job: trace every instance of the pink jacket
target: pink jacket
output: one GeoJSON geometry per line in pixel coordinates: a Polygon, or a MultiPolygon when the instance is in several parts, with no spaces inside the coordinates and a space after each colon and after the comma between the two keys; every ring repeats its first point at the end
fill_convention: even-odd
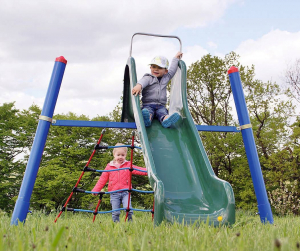
{"type": "MultiPolygon", "coordinates": [[[[100,192],[107,182],[108,181],[109,181],[108,186],[108,191],[112,191],[121,189],[125,189],[129,188],[130,171],[128,169],[126,170],[115,171],[109,172],[103,172],[94,188],[93,188],[92,192],[100,192]]],[[[104,170],[113,170],[115,169],[130,168],[130,161],[126,161],[118,168],[114,165],[113,161],[109,162],[104,170]]],[[[133,175],[147,175],[147,173],[134,170],[132,172],[133,175]]],[[[133,168],[139,169],[145,171],[148,169],[133,165],[133,168]]]]}

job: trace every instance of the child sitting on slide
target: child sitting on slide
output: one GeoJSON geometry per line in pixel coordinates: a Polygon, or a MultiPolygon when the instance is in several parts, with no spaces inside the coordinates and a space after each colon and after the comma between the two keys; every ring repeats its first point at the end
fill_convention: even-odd
{"type": "Polygon", "coordinates": [[[167,101],[167,89],[166,89],[168,82],[172,79],[176,72],[179,60],[182,56],[182,52],[178,52],[173,59],[171,63],[170,69],[168,70],[169,63],[167,59],[162,56],[158,56],[152,59],[150,66],[151,74],[147,73],[144,75],[142,79],[138,81],[136,85],[132,90],[132,94],[136,96],[142,92],[142,101],[143,105],[142,109],[142,113],[146,127],[149,127],[151,125],[153,118],[157,118],[165,129],[176,123],[180,119],[180,114],[176,112],[170,115],[169,116],[168,111],[165,106],[167,101]]]}
{"type": "MultiPolygon", "coordinates": [[[[120,147],[118,148],[114,148],[113,152],[114,160],[107,164],[105,170],[112,170],[117,169],[120,171],[103,172],[94,188],[93,187],[92,192],[100,192],[107,182],[108,180],[108,191],[113,191],[123,189],[129,189],[130,170],[122,170],[122,169],[130,167],[130,161],[126,161],[127,147],[120,147]]],[[[124,208],[128,208],[128,198],[129,194],[128,191],[118,191],[120,192],[110,193],[110,201],[112,206],[112,210],[119,209],[122,203],[124,208]]],[[[112,218],[114,222],[119,222],[120,211],[112,211],[112,218]]],[[[147,172],[141,172],[133,169],[132,174],[137,175],[147,175],[147,172]]],[[[142,171],[147,171],[146,168],[140,167],[133,165],[133,167],[142,171]]],[[[131,209],[128,214],[128,220],[131,221],[133,213],[131,209]]],[[[123,144],[117,143],[116,146],[120,146],[123,144]]],[[[130,209],[131,207],[131,200],[130,202],[130,209]]]]}

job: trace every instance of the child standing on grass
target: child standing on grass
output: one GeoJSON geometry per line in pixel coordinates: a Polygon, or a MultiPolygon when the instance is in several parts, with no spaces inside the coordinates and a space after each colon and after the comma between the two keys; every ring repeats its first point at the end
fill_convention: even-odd
{"type": "MultiPolygon", "coordinates": [[[[118,148],[114,148],[113,153],[114,158],[111,162],[107,164],[105,170],[114,170],[119,169],[119,171],[103,172],[94,188],[93,187],[92,192],[100,192],[107,182],[108,180],[108,191],[113,191],[123,189],[129,189],[130,170],[123,170],[121,169],[130,167],[130,161],[126,161],[127,151],[127,147],[120,147],[118,148]]],[[[123,206],[125,208],[129,207],[128,206],[128,198],[129,194],[128,191],[123,191],[110,194],[110,201],[113,210],[121,208],[121,202],[123,206]]],[[[119,222],[120,211],[112,211],[112,218],[114,222],[119,222]]],[[[132,174],[137,175],[147,175],[147,172],[141,172],[133,169],[132,174]]],[[[131,209],[128,214],[128,220],[131,222],[133,213],[131,209]]],[[[140,167],[133,165],[133,167],[142,171],[147,171],[146,168],[140,167]]],[[[116,146],[120,146],[123,144],[117,143],[116,146]]],[[[131,200],[130,202],[130,209],[131,207],[131,200]]]]}
{"type": "Polygon", "coordinates": [[[165,129],[176,123],[180,119],[180,114],[176,112],[169,116],[168,111],[165,106],[167,101],[167,90],[166,88],[168,83],[173,77],[176,73],[179,59],[182,57],[182,53],[178,52],[173,59],[169,70],[168,71],[169,64],[168,60],[162,56],[158,56],[152,59],[150,66],[151,74],[147,73],[144,75],[142,79],[138,81],[136,85],[132,90],[132,94],[136,96],[142,92],[142,101],[143,105],[142,109],[142,113],[146,127],[149,127],[151,125],[153,118],[157,118],[165,129]]]}

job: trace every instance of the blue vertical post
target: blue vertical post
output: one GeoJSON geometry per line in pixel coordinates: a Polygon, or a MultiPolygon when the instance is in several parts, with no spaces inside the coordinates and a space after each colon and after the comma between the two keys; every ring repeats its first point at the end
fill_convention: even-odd
{"type": "Polygon", "coordinates": [[[232,90],[237,111],[239,121],[241,129],[242,135],[251,175],[257,200],[258,204],[258,209],[261,221],[261,222],[265,223],[267,221],[273,225],[273,217],[265,186],[261,168],[255,143],[251,124],[247,108],[243,90],[239,72],[238,68],[232,66],[228,72],[232,90]]]}
{"type": "Polygon", "coordinates": [[[11,225],[18,225],[18,221],[25,222],[28,211],[29,210],[30,200],[35,182],[39,167],[43,152],[52,118],[54,111],[66,65],[67,61],[63,56],[56,58],[47,93],[42,111],[40,115],[35,137],[23,179],[18,198],[16,202],[15,206],[11,220],[11,225]]]}

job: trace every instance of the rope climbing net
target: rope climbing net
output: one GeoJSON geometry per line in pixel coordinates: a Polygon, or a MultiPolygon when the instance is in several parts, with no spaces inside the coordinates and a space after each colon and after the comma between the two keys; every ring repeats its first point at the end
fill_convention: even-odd
{"type": "Polygon", "coordinates": [[[131,208],[130,206],[131,192],[148,193],[153,193],[153,191],[149,191],[134,189],[132,187],[132,171],[136,170],[140,172],[148,172],[139,169],[133,168],[133,153],[135,148],[142,149],[139,147],[134,145],[135,132],[132,133],[131,145],[106,146],[100,145],[102,139],[106,129],[103,129],[99,138],[89,159],[80,175],[80,176],[65,203],[62,207],[59,213],[53,222],[57,222],[58,219],[64,211],[81,212],[93,213],[93,222],[94,222],[97,214],[111,213],[115,211],[126,211],[125,222],[127,219],[130,211],[134,211],[151,212],[152,214],[152,220],[154,215],[154,202],[153,205],[153,209],[146,210],[144,209],[131,208]],[[78,186],[85,172],[100,172],[98,173],[109,172],[123,171],[128,169],[130,172],[128,188],[122,189],[106,192],[93,192],[78,188],[78,186]],[[90,168],[89,169],[89,165],[93,157],[97,150],[102,149],[120,148],[122,147],[126,147],[131,149],[130,156],[130,167],[123,168],[112,170],[98,170],[90,168]],[[122,208],[106,211],[97,211],[101,203],[102,199],[105,194],[108,194],[120,192],[125,192],[123,191],[128,191],[128,204],[127,208],[122,208]],[[91,210],[68,208],[67,206],[73,195],[76,192],[99,195],[99,199],[96,206],[95,210],[91,210]]]}

